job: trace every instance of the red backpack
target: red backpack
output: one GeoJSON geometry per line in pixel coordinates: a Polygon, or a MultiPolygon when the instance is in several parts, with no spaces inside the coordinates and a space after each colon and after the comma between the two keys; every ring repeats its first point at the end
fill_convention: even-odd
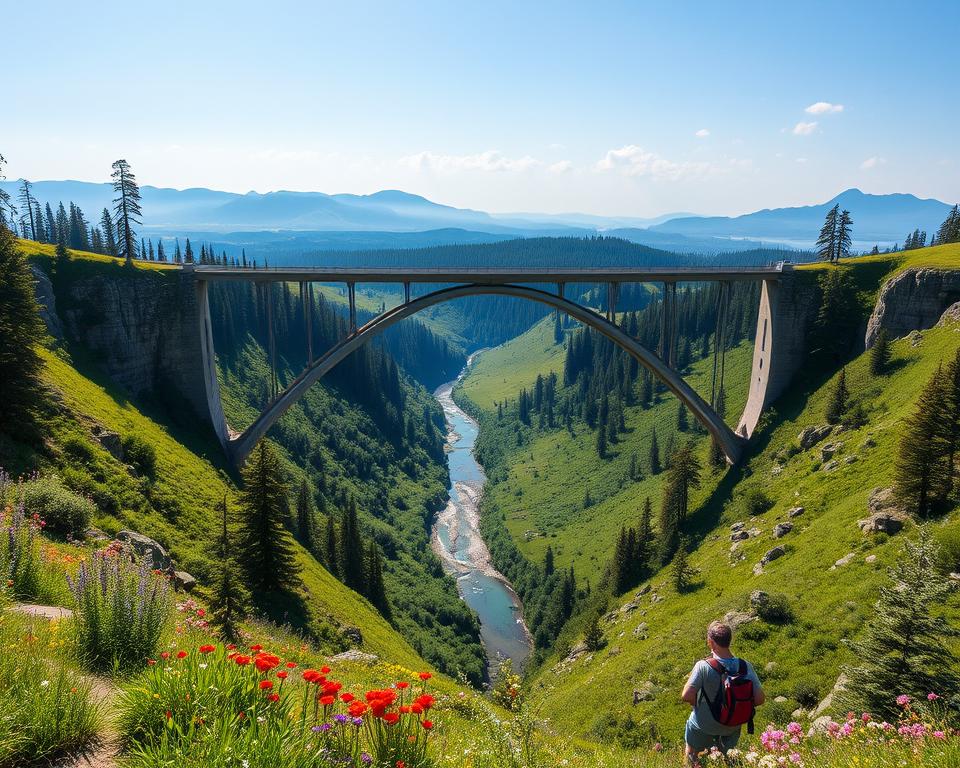
{"type": "Polygon", "coordinates": [[[736,673],[730,673],[720,661],[712,656],[704,660],[721,678],[721,685],[716,698],[708,703],[713,718],[720,724],[733,727],[748,724],[748,733],[752,734],[754,730],[753,718],[755,713],[754,694],[754,685],[748,674],[747,663],[742,659],[738,659],[738,668],[736,673]]]}

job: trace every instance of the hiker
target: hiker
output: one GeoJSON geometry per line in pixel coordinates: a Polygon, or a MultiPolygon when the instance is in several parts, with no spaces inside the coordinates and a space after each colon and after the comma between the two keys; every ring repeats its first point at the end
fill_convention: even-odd
{"type": "Polygon", "coordinates": [[[688,765],[699,766],[698,755],[714,746],[724,753],[737,745],[743,724],[748,724],[748,732],[752,733],[755,708],[764,703],[765,695],[752,664],[731,654],[732,630],[728,624],[713,621],[708,628],[706,641],[711,653],[709,657],[696,663],[682,692],[681,698],[693,708],[685,727],[685,752],[688,765]]]}

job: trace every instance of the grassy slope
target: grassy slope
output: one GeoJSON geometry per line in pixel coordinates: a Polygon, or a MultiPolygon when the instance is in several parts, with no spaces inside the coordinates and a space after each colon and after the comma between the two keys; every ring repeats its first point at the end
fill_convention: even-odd
{"type": "MultiPolygon", "coordinates": [[[[64,354],[43,350],[45,382],[55,394],[60,406],[46,421],[46,455],[36,454],[21,445],[4,443],[4,452],[13,458],[14,471],[44,468],[80,473],[91,478],[116,502],[116,510],[103,509],[94,523],[111,534],[127,526],[155,538],[168,548],[173,558],[202,581],[213,570],[209,552],[216,529],[215,504],[225,496],[232,499],[236,488],[225,474],[220,447],[202,437],[166,425],[145,405],[138,404],[82,360],[71,360],[64,354]],[[89,430],[95,423],[123,435],[136,434],[149,440],[156,447],[158,470],[153,483],[136,478],[94,441],[89,430]],[[80,463],[64,446],[73,441],[87,445],[94,459],[80,463]],[[167,510],[166,516],[154,510],[167,510]]],[[[335,626],[348,625],[362,628],[364,649],[401,664],[418,668],[426,665],[411,646],[361,597],[336,580],[298,545],[303,571],[304,592],[313,621],[335,626]]],[[[73,251],[70,269],[122,269],[115,259],[73,251]]],[[[23,241],[22,246],[29,257],[43,259],[52,255],[53,247],[23,241]]],[[[155,265],[137,265],[138,269],[166,269],[155,265]]]]}
{"type": "MultiPolygon", "coordinates": [[[[650,723],[668,739],[677,739],[686,710],[676,695],[692,662],[703,654],[702,627],[727,611],[746,608],[751,590],[787,593],[797,614],[796,622],[781,628],[759,623],[742,632],[738,648],[761,668],[776,661],[776,669],[764,675],[770,696],[785,695],[789,701],[766,710],[781,720],[797,706],[792,693],[800,681],[825,694],[833,684],[844,657],[842,640],[855,634],[868,616],[886,565],[897,555],[898,540],[866,539],[855,523],[867,514],[866,499],[873,488],[890,485],[899,423],[910,412],[920,385],[958,348],[960,330],[953,328],[926,331],[920,347],[897,341],[891,373],[880,379],[869,377],[866,353],[846,366],[850,389],[868,411],[869,424],[841,436],[840,468],[827,474],[819,469],[819,448],[792,457],[778,476],[773,475],[774,454],[794,442],[804,425],[821,424],[833,379],[805,392],[798,386],[776,405],[777,413],[755,441],[752,457],[718,483],[707,482],[694,500],[693,527],[708,534],[690,559],[700,572],[698,589],[682,596],[675,595],[664,572],[653,579],[654,590],[666,599],[655,604],[644,600],[640,609],[604,626],[610,647],[590,658],[543,667],[532,682],[532,698],[556,731],[587,736],[605,711],[650,723]],[[728,524],[744,518],[742,498],[751,489],[764,490],[776,504],[749,524],[763,532],[743,545],[744,560],[731,561],[728,524]],[[777,542],[787,546],[787,554],[756,577],[751,568],[774,543],[771,530],[794,504],[806,507],[793,532],[777,542]],[[648,680],[659,689],[656,702],[632,706],[632,691],[648,680]],[[835,561],[854,551],[852,564],[830,571],[835,561]],[[632,631],[642,622],[648,625],[648,640],[639,639],[632,631]],[[871,564],[863,560],[869,553],[878,556],[871,564]]],[[[621,522],[634,519],[651,480],[629,487],[588,511],[575,513],[587,477],[591,488],[615,482],[625,474],[624,450],[611,462],[599,462],[593,450],[593,434],[574,439],[559,431],[537,439],[510,455],[508,480],[492,485],[488,494],[507,515],[507,525],[527,557],[539,558],[548,540],[560,554],[558,564],[575,563],[579,573],[597,573],[609,556],[614,535],[621,522]],[[525,541],[524,531],[540,527],[549,537],[525,541]]],[[[540,361],[540,373],[559,367],[541,355],[530,338],[522,338],[480,360],[463,385],[463,394],[485,405],[530,384],[529,373],[539,370],[529,357],[512,366],[511,345],[540,361]]],[[[960,246],[952,245],[902,255],[852,259],[857,281],[870,303],[883,279],[910,267],[960,267],[960,246]]],[[[736,413],[746,393],[736,388],[751,363],[746,344],[729,358],[730,415],[736,413]]],[[[646,413],[628,413],[628,425],[658,416],[657,407],[646,413]]],[[[644,458],[647,436],[642,430],[629,437],[644,458]]],[[[666,425],[675,418],[675,402],[667,400],[666,425]]],[[[958,522],[950,518],[939,525],[953,528],[958,522]]],[[[814,272],[828,267],[813,265],[801,269],[814,272]]],[[[697,371],[687,379],[697,387],[697,371]]]]}

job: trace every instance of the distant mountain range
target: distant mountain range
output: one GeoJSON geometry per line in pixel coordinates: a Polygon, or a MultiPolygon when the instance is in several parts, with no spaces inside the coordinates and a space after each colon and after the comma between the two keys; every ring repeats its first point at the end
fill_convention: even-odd
{"type": "MultiPolygon", "coordinates": [[[[632,217],[608,217],[585,214],[490,213],[438,204],[418,195],[390,189],[366,195],[284,191],[240,194],[199,188],[181,190],[142,186],[145,235],[152,236],[192,233],[246,234],[272,232],[271,239],[299,239],[305,248],[351,249],[377,247],[412,247],[447,243],[486,242],[515,237],[538,236],[583,236],[602,232],[656,248],[681,252],[717,253],[780,244],[790,247],[809,248],[815,240],[826,211],[836,203],[852,211],[855,242],[862,245],[900,241],[915,228],[934,231],[946,216],[951,205],[906,194],[870,195],[853,188],[820,205],[763,210],[737,217],[704,217],[681,212],[648,219],[632,217]]],[[[55,206],[60,201],[77,203],[91,221],[98,221],[101,209],[111,206],[113,195],[111,185],[74,181],[38,181],[32,187],[38,200],[55,206]]],[[[18,181],[0,181],[0,187],[16,196],[18,181]]]]}

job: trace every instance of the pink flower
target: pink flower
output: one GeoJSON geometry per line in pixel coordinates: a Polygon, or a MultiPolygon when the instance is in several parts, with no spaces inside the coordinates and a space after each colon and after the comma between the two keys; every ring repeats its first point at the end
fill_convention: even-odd
{"type": "Polygon", "coordinates": [[[912,697],[906,694],[902,694],[896,697],[896,705],[903,707],[907,707],[910,703],[912,701],[912,697]]]}
{"type": "Polygon", "coordinates": [[[932,733],[933,738],[943,740],[946,738],[945,732],[941,730],[937,730],[932,733]]]}
{"type": "Polygon", "coordinates": [[[931,692],[927,694],[927,700],[930,701],[934,701],[940,698],[938,694],[931,692]]]}
{"type": "Polygon", "coordinates": [[[861,720],[866,723],[866,722],[870,722],[871,718],[871,717],[870,713],[864,712],[861,716],[861,720]]]}

